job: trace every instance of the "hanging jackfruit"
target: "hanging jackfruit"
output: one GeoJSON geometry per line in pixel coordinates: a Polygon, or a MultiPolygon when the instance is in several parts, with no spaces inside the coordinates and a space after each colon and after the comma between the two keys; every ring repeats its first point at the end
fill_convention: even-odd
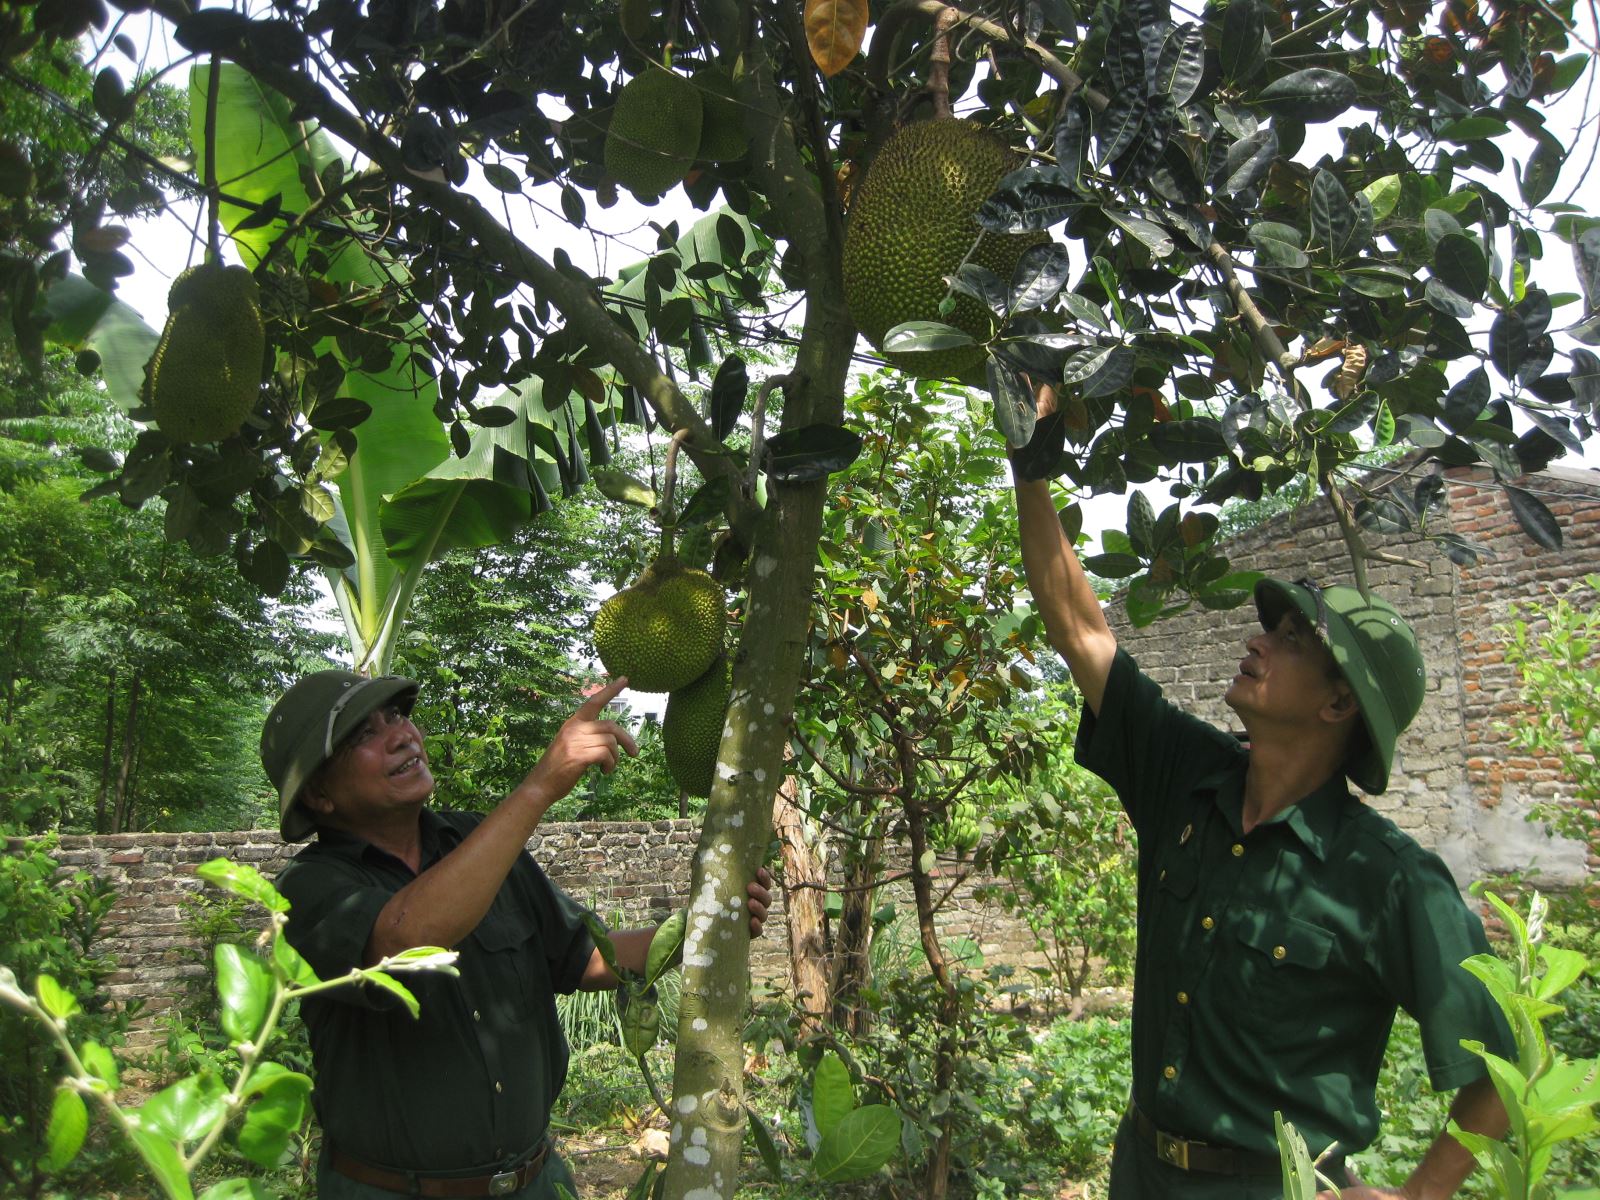
{"type": "Polygon", "coordinates": [[[670,694],[662,726],[663,749],[669,773],[677,784],[692,796],[706,797],[710,795],[731,691],[731,662],[721,657],[705,674],[687,686],[670,694]]]}
{"type": "Polygon", "coordinates": [[[662,558],[651,564],[632,586],[616,593],[601,605],[592,624],[595,649],[609,674],[627,676],[632,690],[648,692],[672,692],[697,680],[722,651],[726,618],[725,596],[720,585],[705,571],[685,567],[677,558],[662,558]]]}
{"type": "Polygon", "coordinates": [[[733,80],[729,72],[722,67],[708,66],[696,71],[689,80],[699,90],[704,112],[700,141],[696,154],[697,161],[726,161],[741,158],[748,148],[748,136],[744,128],[742,106],[735,96],[733,80]]]}
{"type": "MultiPolygon", "coordinates": [[[[972,217],[1003,176],[1019,163],[1010,147],[972,121],[948,119],[920,122],[902,128],[885,142],[855,192],[843,245],[843,276],[846,299],[854,321],[874,347],[880,347],[887,331],[909,320],[940,321],[984,338],[992,327],[986,310],[970,297],[958,295],[953,313],[941,317],[938,307],[948,291],[946,279],[965,260],[988,268],[1007,284],[1024,250],[1047,239],[1045,233],[1002,235],[982,232],[972,217]]],[[[982,349],[963,347],[940,352],[885,356],[895,365],[924,379],[958,374],[982,361],[982,349]]]]}
{"type": "Polygon", "coordinates": [[[265,339],[258,286],[249,269],[209,262],[184,270],[169,289],[169,313],[163,334],[147,367],[143,399],[163,433],[175,442],[204,443],[220,441],[238,432],[254,408],[260,388],[265,339]]]}
{"type": "Polygon", "coordinates": [[[604,155],[607,174],[641,199],[654,199],[682,181],[697,155],[704,116],[700,92],[687,78],[665,68],[651,67],[629,81],[618,94],[606,136],[604,155]]]}

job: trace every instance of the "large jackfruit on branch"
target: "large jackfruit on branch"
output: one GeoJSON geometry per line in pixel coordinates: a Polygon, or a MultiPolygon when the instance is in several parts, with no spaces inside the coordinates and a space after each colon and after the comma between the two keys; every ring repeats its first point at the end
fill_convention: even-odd
{"type": "MultiPolygon", "coordinates": [[[[898,325],[913,320],[942,321],[983,339],[992,328],[986,310],[970,297],[959,295],[953,313],[942,317],[938,309],[948,290],[946,279],[965,260],[988,268],[1008,283],[1024,250],[1047,239],[1044,233],[1005,235],[982,233],[972,216],[1019,159],[1006,144],[972,121],[948,119],[913,123],[896,132],[883,144],[860,185],[850,209],[843,251],[843,287],[852,318],[874,347],[880,347],[886,332],[898,325]]],[[[981,348],[964,347],[940,352],[885,356],[898,367],[924,379],[957,374],[983,361],[981,348]]]]}
{"type": "Polygon", "coordinates": [[[238,432],[256,405],[261,381],[265,338],[258,285],[248,269],[209,262],[184,270],[169,289],[169,314],[161,339],[147,367],[143,399],[163,433],[178,443],[208,443],[222,440],[238,432]]]}
{"type": "Polygon", "coordinates": [[[717,756],[725,726],[726,713],[731,693],[731,664],[725,657],[718,659],[704,675],[687,686],[670,694],[662,726],[663,749],[668,770],[674,781],[691,796],[708,797],[714,781],[717,756]]]}
{"type": "Polygon", "coordinates": [[[652,67],[630,80],[619,92],[605,139],[604,156],[607,174],[640,199],[654,199],[684,179],[698,152],[704,116],[700,90],[687,78],[664,68],[652,67]]]}
{"type": "Polygon", "coordinates": [[[631,689],[647,692],[672,692],[699,679],[723,650],[726,615],[725,597],[722,588],[707,572],[686,567],[675,558],[662,558],[651,564],[632,586],[616,593],[601,605],[592,624],[595,649],[610,675],[627,675],[631,689]]]}

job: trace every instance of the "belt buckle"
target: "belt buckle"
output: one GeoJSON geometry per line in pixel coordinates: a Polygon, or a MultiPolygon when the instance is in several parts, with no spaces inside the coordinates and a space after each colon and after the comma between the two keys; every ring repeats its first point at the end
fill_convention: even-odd
{"type": "Polygon", "coordinates": [[[1156,1134],[1156,1146],[1158,1158],[1165,1163],[1183,1170],[1189,1170],[1188,1156],[1189,1142],[1183,1139],[1173,1137],[1158,1130],[1156,1134]]]}
{"type": "Polygon", "coordinates": [[[499,1172],[490,1177],[487,1193],[491,1196],[503,1196],[512,1194],[517,1189],[518,1176],[519,1172],[514,1170],[499,1172]]]}

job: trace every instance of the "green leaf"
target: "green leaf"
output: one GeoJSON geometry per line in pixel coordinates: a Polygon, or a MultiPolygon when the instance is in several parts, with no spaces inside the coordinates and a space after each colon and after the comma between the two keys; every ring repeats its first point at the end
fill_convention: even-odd
{"type": "Polygon", "coordinates": [[[275,981],[271,971],[259,957],[237,945],[217,944],[214,950],[216,983],[220,1004],[220,1024],[234,1043],[253,1041],[259,1031],[273,996],[275,981]]]}
{"type": "Polygon", "coordinates": [[[76,997],[60,985],[54,977],[46,973],[40,973],[35,982],[35,994],[40,1004],[51,1017],[59,1021],[65,1020],[77,1014],[82,1010],[76,997]]]}
{"type": "Polygon", "coordinates": [[[272,1200],[272,1196],[258,1180],[240,1177],[224,1180],[211,1186],[201,1195],[200,1200],[272,1200]]]}
{"type": "Polygon", "coordinates": [[[928,321],[911,321],[895,326],[884,335],[881,348],[884,353],[921,353],[939,351],[975,345],[975,339],[964,331],[943,323],[928,321]]]}
{"type": "Polygon", "coordinates": [[[382,971],[369,971],[362,976],[366,981],[395,995],[405,1006],[414,1020],[420,1013],[420,1005],[411,991],[391,975],[382,971]]]}
{"type": "Polygon", "coordinates": [[[819,1136],[825,1140],[829,1135],[855,1107],[855,1093],[849,1070],[837,1054],[830,1050],[823,1053],[813,1076],[812,1098],[814,1120],[819,1136]]]}
{"type": "Polygon", "coordinates": [[[1357,248],[1352,244],[1357,226],[1356,209],[1338,178],[1325,169],[1317,172],[1310,191],[1309,210],[1311,241],[1322,249],[1324,260],[1336,266],[1357,248]]]}
{"type": "Polygon", "coordinates": [[[817,424],[781,433],[765,442],[763,467],[772,481],[779,483],[803,483],[823,478],[829,474],[846,469],[859,456],[862,444],[860,435],[837,426],[817,424]]]}
{"type": "Polygon", "coordinates": [[[1434,247],[1433,270],[1437,278],[1454,292],[1471,302],[1482,298],[1488,277],[1488,259],[1475,239],[1465,234],[1448,234],[1440,239],[1434,247]]]}
{"type": "Polygon", "coordinates": [[[89,1074],[103,1082],[114,1091],[120,1086],[119,1070],[115,1057],[107,1047],[96,1041],[88,1041],[78,1048],[79,1056],[89,1074]]]}
{"type": "Polygon", "coordinates": [[[687,909],[679,909],[662,922],[652,937],[647,954],[644,981],[644,987],[654,986],[661,976],[674,967],[681,959],[687,921],[687,909]]]}
{"type": "Polygon", "coordinates": [[[1436,136],[1441,140],[1462,144],[1502,136],[1509,132],[1506,122],[1496,117],[1482,116],[1470,116],[1444,122],[1436,128],[1436,136]]]}
{"type": "Polygon", "coordinates": [[[1154,424],[1147,434],[1149,444],[1166,458],[1179,462],[1208,462],[1229,452],[1221,432],[1219,422],[1214,418],[1194,418],[1154,424]]]}
{"type": "Polygon", "coordinates": [[[1225,77],[1236,82],[1246,82],[1258,72],[1270,56],[1270,40],[1266,30],[1264,14],[1256,0],[1244,0],[1227,5],[1219,46],[1221,67],[1225,77]]]}
{"type": "Polygon", "coordinates": [[[1138,573],[1143,567],[1142,561],[1136,555],[1113,552],[1087,556],[1083,560],[1083,564],[1090,572],[1108,579],[1123,579],[1138,573]]]}
{"type": "Polygon", "coordinates": [[[43,1164],[48,1172],[59,1172],[71,1163],[82,1147],[88,1129],[88,1111],[82,1095],[73,1087],[63,1084],[56,1090],[45,1135],[46,1147],[43,1164]]]}
{"type": "Polygon", "coordinates": [[[1251,226],[1246,235],[1256,251],[1258,260],[1263,266],[1275,266],[1296,269],[1309,265],[1310,258],[1303,249],[1304,235],[1295,227],[1277,222],[1261,221],[1251,226]]]}
{"type": "Polygon", "coordinates": [[[581,919],[603,961],[612,974],[621,979],[624,974],[617,962],[614,944],[611,937],[611,931],[593,911],[584,910],[581,915],[581,919]]]}
{"type": "Polygon", "coordinates": [[[1550,550],[1559,550],[1562,546],[1562,535],[1560,525],[1554,515],[1541,499],[1524,489],[1503,483],[1502,487],[1507,496],[1513,513],[1520,527],[1539,545],[1550,550]]]}
{"type": "Polygon", "coordinates": [[[599,468],[591,471],[591,478],[598,490],[609,499],[647,509],[655,507],[658,502],[657,494],[646,484],[623,471],[613,468],[599,468]]]}
{"type": "Polygon", "coordinates": [[[752,1107],[746,1105],[747,1126],[750,1136],[768,1172],[776,1182],[781,1182],[783,1177],[781,1155],[771,1133],[768,1129],[764,1120],[752,1107]]]}
{"type": "Polygon", "coordinates": [[[273,938],[273,959],[284,980],[291,986],[298,988],[311,986],[320,981],[309,964],[280,932],[273,938]]]}
{"type": "Polygon", "coordinates": [[[151,1173],[171,1200],[193,1200],[192,1186],[176,1148],[159,1133],[142,1127],[134,1127],[128,1135],[151,1173]]]}
{"type": "Polygon", "coordinates": [[[842,1182],[864,1178],[878,1171],[898,1149],[902,1122],[896,1110],[885,1104],[866,1105],[849,1113],[821,1141],[813,1160],[813,1174],[821,1182],[842,1182]]]}
{"type": "Polygon", "coordinates": [[[255,1097],[248,1106],[236,1139],[239,1151],[252,1162],[269,1169],[279,1166],[291,1139],[304,1122],[308,1111],[312,1081],[308,1076],[280,1069],[257,1088],[252,1088],[255,1097]]]}
{"type": "Polygon", "coordinates": [[[147,1099],[135,1112],[139,1126],[144,1131],[162,1136],[170,1143],[182,1145],[200,1140],[226,1112],[225,1086],[215,1075],[202,1074],[183,1078],[147,1099]]]}
{"type": "Polygon", "coordinates": [[[1400,200],[1403,190],[1400,175],[1390,174],[1373,181],[1365,186],[1360,194],[1366,198],[1371,206],[1375,221],[1382,221],[1393,213],[1400,200]]]}
{"type": "Polygon", "coordinates": [[[747,369],[743,359],[736,355],[729,355],[719,366],[712,384],[710,398],[710,419],[715,437],[720,441],[725,440],[734,429],[745,406],[749,385],[747,369]]]}
{"type": "Polygon", "coordinates": [[[1134,491],[1130,496],[1127,508],[1127,533],[1134,552],[1143,557],[1149,557],[1155,552],[1154,537],[1155,515],[1149,498],[1142,491],[1134,491]]]}
{"type": "Polygon", "coordinates": [[[234,895],[259,904],[273,912],[288,912],[289,902],[250,864],[239,864],[224,858],[216,858],[196,868],[196,875],[234,895]]]}
{"type": "Polygon", "coordinates": [[[140,405],[146,366],[161,337],[134,308],[75,273],[54,281],[42,292],[43,307],[50,323],[44,331],[44,340],[68,349],[94,351],[101,359],[100,373],[108,395],[124,412],[140,405]]]}
{"type": "Polygon", "coordinates": [[[513,194],[521,194],[521,181],[515,172],[503,164],[490,162],[482,165],[484,180],[499,192],[513,194]]]}
{"type": "Polygon", "coordinates": [[[1260,91],[1259,100],[1276,116],[1285,117],[1306,123],[1325,122],[1344,112],[1357,101],[1357,86],[1349,74],[1318,67],[1299,70],[1274,81],[1260,91]]]}
{"type": "Polygon", "coordinates": [[[995,422],[1010,449],[1019,450],[1029,445],[1032,440],[1037,423],[1037,409],[1033,394],[1020,375],[1007,364],[992,357],[985,362],[986,378],[994,409],[995,422]]]}

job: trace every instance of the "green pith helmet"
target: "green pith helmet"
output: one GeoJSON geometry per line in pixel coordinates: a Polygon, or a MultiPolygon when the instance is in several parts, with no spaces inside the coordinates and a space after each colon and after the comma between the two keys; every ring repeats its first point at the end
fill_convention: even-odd
{"type": "Polygon", "coordinates": [[[1369,794],[1382,794],[1387,787],[1395,744],[1421,707],[1426,683],[1424,664],[1414,631],[1391,604],[1377,597],[1365,597],[1355,588],[1339,585],[1321,588],[1304,579],[1293,583],[1267,578],[1258,583],[1253,596],[1263,628],[1272,629],[1292,605],[1326,642],[1342,675],[1358,700],[1369,743],[1343,764],[1346,776],[1369,794]]]}
{"type": "Polygon", "coordinates": [[[374,712],[392,703],[399,703],[408,714],[418,694],[418,684],[401,676],[366,677],[346,670],[324,670],[299,679],[274,705],[264,724],[260,746],[261,761],[280,798],[280,835],[287,841],[299,841],[309,837],[316,827],[308,811],[296,802],[303,787],[318,768],[331,757],[336,747],[374,712]]]}

